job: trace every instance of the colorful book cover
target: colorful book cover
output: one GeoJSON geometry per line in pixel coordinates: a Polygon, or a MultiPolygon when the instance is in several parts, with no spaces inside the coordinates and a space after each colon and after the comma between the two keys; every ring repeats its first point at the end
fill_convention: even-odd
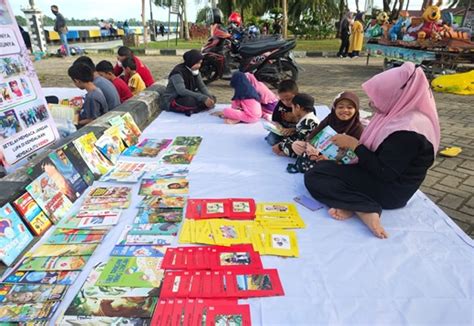
{"type": "Polygon", "coordinates": [[[83,297],[79,295],[74,298],[74,299],[64,314],[67,316],[71,315],[76,316],[92,316],[115,317],[138,318],[151,318],[155,306],[157,301],[157,297],[128,297],[106,298],[101,298],[83,297]]]}
{"type": "Polygon", "coordinates": [[[197,147],[201,144],[202,140],[202,137],[198,136],[179,136],[175,138],[173,143],[171,144],[174,146],[182,146],[193,147],[197,147]]]}
{"type": "Polygon", "coordinates": [[[23,251],[33,239],[33,237],[21,219],[9,203],[0,209],[0,259],[5,265],[10,266],[23,251]]]}
{"type": "Polygon", "coordinates": [[[162,165],[152,170],[146,174],[146,178],[151,179],[177,178],[185,178],[188,176],[189,172],[189,168],[185,165],[181,166],[177,165],[169,166],[171,165],[162,165]]]}
{"type": "Polygon", "coordinates": [[[150,318],[136,318],[114,317],[85,316],[80,316],[68,315],[63,317],[60,322],[60,326],[96,326],[101,325],[128,326],[150,326],[150,318]]]}
{"type": "Polygon", "coordinates": [[[134,183],[137,183],[143,176],[145,172],[143,171],[122,171],[114,169],[110,171],[100,179],[101,181],[108,182],[134,183]]]}
{"type": "Polygon", "coordinates": [[[166,164],[190,164],[194,156],[196,149],[192,147],[181,146],[177,146],[171,145],[163,155],[160,162],[166,164]]]}
{"type": "Polygon", "coordinates": [[[51,300],[60,300],[63,296],[66,290],[67,286],[63,285],[30,284],[10,284],[0,283],[0,304],[22,304],[43,302],[51,300]]]}
{"type": "Polygon", "coordinates": [[[81,175],[68,158],[65,153],[61,148],[50,153],[48,156],[51,161],[55,166],[58,172],[67,180],[71,183],[78,197],[87,189],[88,185],[84,180],[81,175]]]}
{"type": "Polygon", "coordinates": [[[47,244],[83,244],[100,243],[106,234],[100,233],[92,233],[99,230],[90,230],[88,233],[87,230],[82,230],[84,233],[78,232],[80,230],[74,229],[64,229],[68,232],[62,233],[57,233],[50,236],[46,241],[47,244]]]}
{"type": "Polygon", "coordinates": [[[59,271],[82,270],[90,256],[64,256],[62,257],[29,257],[25,258],[18,268],[17,271],[59,271]]]}
{"type": "Polygon", "coordinates": [[[183,218],[183,209],[178,208],[176,209],[140,209],[134,221],[135,224],[148,224],[159,223],[176,222],[180,222],[183,218]]]}
{"type": "Polygon", "coordinates": [[[344,164],[354,164],[357,160],[357,156],[354,151],[348,149],[344,149],[340,148],[331,141],[331,138],[338,134],[335,130],[329,126],[327,126],[317,134],[314,138],[310,140],[310,143],[320,151],[320,153],[327,157],[328,159],[343,163],[344,164]]]}
{"type": "Polygon", "coordinates": [[[139,195],[150,196],[175,195],[179,195],[186,194],[189,192],[189,183],[187,179],[181,178],[179,179],[142,179],[140,188],[139,195]]]}
{"type": "Polygon", "coordinates": [[[276,125],[273,123],[266,120],[262,120],[262,124],[265,130],[266,130],[273,133],[283,137],[283,135],[276,125]]]}
{"type": "Polygon", "coordinates": [[[161,246],[145,245],[136,245],[132,246],[124,245],[115,246],[111,253],[111,256],[134,257],[163,257],[166,251],[166,247],[161,246]]]}
{"type": "Polygon", "coordinates": [[[25,188],[36,202],[48,216],[53,223],[57,223],[62,218],[67,215],[73,204],[68,198],[61,193],[56,184],[48,175],[47,173],[43,173],[25,188]]]}
{"type": "Polygon", "coordinates": [[[111,257],[96,283],[97,286],[115,286],[155,288],[159,288],[162,282],[164,271],[160,269],[162,260],[162,258],[148,257],[111,257]]]}
{"type": "Polygon", "coordinates": [[[98,139],[95,145],[104,156],[110,161],[115,164],[117,162],[118,158],[125,149],[125,147],[121,139],[120,126],[113,126],[104,131],[103,135],[98,139]]]}
{"type": "Polygon", "coordinates": [[[125,127],[137,137],[140,137],[141,133],[141,131],[134,120],[132,116],[129,112],[128,112],[123,115],[122,116],[123,122],[124,120],[125,127]]]}
{"type": "Polygon", "coordinates": [[[75,216],[71,216],[70,218],[63,219],[58,225],[58,227],[69,229],[108,229],[117,224],[118,224],[120,218],[120,214],[116,216],[109,216],[103,217],[99,216],[95,216],[79,218],[75,216]]]}
{"type": "Polygon", "coordinates": [[[149,224],[151,223],[143,224],[134,224],[130,230],[128,234],[131,235],[176,235],[179,230],[179,224],[167,222],[168,223],[161,223],[149,224]]]}
{"type": "Polygon", "coordinates": [[[3,282],[8,283],[15,283],[38,284],[50,284],[71,285],[76,280],[80,273],[79,271],[59,271],[55,272],[41,271],[17,271],[10,274],[3,282]]]}
{"type": "Polygon", "coordinates": [[[82,158],[76,147],[72,144],[63,146],[62,150],[71,163],[81,176],[85,183],[90,186],[94,182],[95,178],[94,174],[93,174],[86,163],[82,158]]]}
{"type": "Polygon", "coordinates": [[[138,143],[139,135],[137,136],[133,131],[128,128],[127,127],[124,120],[122,116],[118,116],[111,118],[109,121],[110,125],[119,127],[120,131],[121,138],[125,144],[129,147],[134,145],[138,143]]]}
{"type": "Polygon", "coordinates": [[[128,224],[124,229],[116,244],[119,245],[155,245],[166,246],[171,245],[172,241],[174,240],[174,236],[164,235],[130,235],[129,233],[132,227],[128,224]]]}
{"type": "Polygon", "coordinates": [[[28,192],[26,192],[13,202],[14,206],[23,218],[23,219],[35,236],[40,236],[53,225],[44,213],[28,192]]]}
{"type": "Polygon", "coordinates": [[[125,156],[136,157],[156,157],[163,150],[168,147],[171,142],[171,139],[145,139],[138,144],[130,147],[121,154],[125,156]]]}
{"type": "Polygon", "coordinates": [[[25,256],[30,257],[40,257],[63,256],[89,256],[93,254],[98,244],[89,244],[57,245],[53,245],[43,244],[32,252],[30,252],[25,256]]]}
{"type": "Polygon", "coordinates": [[[82,158],[87,164],[89,168],[96,176],[100,176],[108,172],[112,167],[112,165],[110,161],[106,159],[94,145],[98,141],[94,133],[90,132],[73,141],[74,146],[75,146],[82,158]]]}
{"type": "Polygon", "coordinates": [[[183,208],[185,206],[187,198],[182,196],[145,196],[143,200],[139,203],[138,208],[151,209],[179,208],[183,208]]]}
{"type": "Polygon", "coordinates": [[[47,301],[49,302],[26,304],[20,305],[16,304],[6,305],[0,305],[0,322],[26,322],[31,321],[40,322],[40,320],[46,320],[50,318],[57,308],[60,302],[61,301],[47,301]]]}

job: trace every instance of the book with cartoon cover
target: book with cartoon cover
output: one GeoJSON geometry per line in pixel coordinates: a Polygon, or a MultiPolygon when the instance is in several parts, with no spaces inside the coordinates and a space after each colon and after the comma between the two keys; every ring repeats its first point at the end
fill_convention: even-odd
{"type": "Polygon", "coordinates": [[[108,182],[130,183],[137,183],[143,176],[145,172],[143,171],[122,171],[114,169],[110,171],[100,179],[101,181],[108,182]]]}
{"type": "Polygon", "coordinates": [[[172,223],[180,222],[183,218],[183,209],[178,208],[176,209],[140,209],[134,221],[135,224],[146,224],[161,223],[174,222],[172,223]]]}
{"type": "Polygon", "coordinates": [[[344,149],[340,148],[331,141],[331,138],[338,134],[335,130],[329,126],[327,126],[316,135],[310,142],[318,151],[329,159],[346,164],[354,164],[357,160],[357,156],[354,151],[348,149],[344,149]]]}
{"type": "Polygon", "coordinates": [[[150,257],[111,257],[96,283],[96,286],[129,287],[160,288],[162,282],[164,271],[160,269],[161,267],[162,258],[150,257]]]}
{"type": "Polygon", "coordinates": [[[120,326],[124,325],[131,326],[150,326],[150,318],[137,318],[115,317],[110,317],[88,316],[82,316],[66,315],[61,319],[60,324],[62,326],[87,326],[110,325],[115,325],[120,326]]]}
{"type": "Polygon", "coordinates": [[[95,216],[85,217],[79,218],[74,215],[68,218],[64,219],[58,224],[58,228],[59,227],[66,229],[109,229],[114,225],[118,224],[120,218],[119,214],[115,216],[108,216],[104,217],[100,216],[95,216]]]}
{"type": "Polygon", "coordinates": [[[262,120],[262,125],[264,128],[264,129],[277,135],[283,137],[283,135],[276,125],[272,122],[266,120],[262,120]]]}
{"type": "Polygon", "coordinates": [[[156,157],[163,150],[168,147],[172,140],[170,139],[150,139],[146,138],[138,144],[131,146],[121,154],[125,156],[136,157],[156,157]]]}
{"type": "Polygon", "coordinates": [[[122,141],[120,131],[120,126],[113,126],[104,131],[104,132],[97,141],[95,145],[104,156],[110,161],[115,164],[117,162],[118,158],[125,149],[125,147],[122,141]]]}
{"type": "Polygon", "coordinates": [[[58,172],[67,180],[71,183],[76,193],[77,198],[87,189],[88,185],[81,175],[68,158],[65,153],[62,149],[57,149],[49,154],[48,156],[51,161],[55,166],[58,172]]]}
{"type": "Polygon", "coordinates": [[[169,196],[163,195],[165,196],[145,196],[142,201],[138,204],[138,208],[150,209],[169,208],[183,208],[186,203],[186,197],[182,196],[169,196]]]}
{"type": "Polygon", "coordinates": [[[94,174],[92,172],[89,168],[87,164],[82,158],[79,152],[73,144],[69,144],[62,147],[62,150],[71,163],[81,176],[85,183],[90,186],[94,182],[95,178],[94,174]]]}
{"type": "Polygon", "coordinates": [[[15,271],[2,281],[5,283],[15,283],[38,284],[53,284],[68,285],[72,285],[81,272],[78,271],[20,271],[15,271]]]}
{"type": "Polygon", "coordinates": [[[47,215],[50,220],[54,223],[58,223],[60,219],[67,215],[73,204],[63,193],[61,193],[55,182],[50,178],[46,172],[45,172],[24,188],[29,192],[31,196],[47,215]]]}
{"type": "Polygon", "coordinates": [[[113,126],[119,126],[121,133],[122,140],[124,141],[127,146],[131,146],[137,144],[140,136],[141,132],[130,113],[128,112],[123,115],[114,117],[108,121],[113,126]]]}
{"type": "Polygon", "coordinates": [[[64,229],[64,232],[52,234],[45,242],[47,244],[83,244],[100,243],[106,235],[105,233],[96,233],[100,230],[90,230],[68,229],[64,229]],[[78,232],[82,230],[84,232],[78,232]]]}
{"type": "Polygon", "coordinates": [[[187,179],[182,178],[178,179],[142,179],[139,192],[139,195],[146,196],[178,195],[187,194],[189,191],[189,183],[187,179]]]}
{"type": "Polygon", "coordinates": [[[37,248],[33,251],[26,254],[26,257],[40,257],[63,256],[89,256],[93,254],[98,244],[67,244],[55,245],[43,244],[37,248]]]}
{"type": "Polygon", "coordinates": [[[36,323],[48,320],[53,314],[56,310],[60,302],[61,301],[48,301],[42,303],[20,304],[22,305],[16,304],[0,305],[0,322],[6,322],[14,323],[34,321],[36,323]]]}
{"type": "Polygon", "coordinates": [[[112,256],[135,257],[163,257],[166,251],[166,247],[161,246],[145,245],[116,245],[110,255],[112,256]]]}
{"type": "Polygon", "coordinates": [[[177,146],[198,147],[201,143],[202,141],[202,137],[198,136],[179,136],[175,138],[173,143],[172,144],[172,145],[177,146]]]}
{"type": "Polygon", "coordinates": [[[60,300],[65,293],[67,286],[63,285],[32,284],[10,284],[0,283],[0,304],[22,304],[43,302],[51,300],[60,300]]]}
{"type": "Polygon", "coordinates": [[[52,226],[51,222],[46,215],[39,206],[34,200],[28,192],[26,192],[13,202],[13,204],[22,217],[24,221],[35,236],[40,236],[52,226]]]}
{"type": "Polygon", "coordinates": [[[171,145],[166,151],[163,155],[160,162],[166,164],[190,164],[195,155],[196,149],[195,147],[177,146],[171,145]]]}
{"type": "Polygon", "coordinates": [[[94,133],[90,132],[74,140],[73,143],[76,148],[81,156],[95,176],[98,177],[108,172],[113,166],[111,162],[106,158],[102,154],[95,146],[97,139],[94,133]]]}
{"type": "Polygon", "coordinates": [[[157,245],[166,246],[171,245],[172,241],[173,241],[174,237],[169,235],[162,235],[148,234],[144,235],[138,234],[128,234],[133,226],[127,225],[124,229],[116,244],[119,245],[157,245]]]}
{"type": "Polygon", "coordinates": [[[185,165],[179,166],[181,165],[162,165],[146,173],[145,177],[149,179],[154,179],[177,178],[186,178],[189,173],[189,168],[185,165]]]}
{"type": "Polygon", "coordinates": [[[26,248],[33,239],[33,237],[21,219],[9,203],[0,209],[0,259],[5,265],[10,266],[16,259],[26,248]]]}
{"type": "Polygon", "coordinates": [[[133,224],[128,234],[131,235],[177,235],[179,228],[179,223],[164,222],[166,223],[159,223],[133,224]]]}
{"type": "Polygon", "coordinates": [[[85,265],[90,257],[91,256],[64,256],[60,257],[29,257],[25,258],[17,269],[19,271],[64,271],[81,270],[85,265]]]}

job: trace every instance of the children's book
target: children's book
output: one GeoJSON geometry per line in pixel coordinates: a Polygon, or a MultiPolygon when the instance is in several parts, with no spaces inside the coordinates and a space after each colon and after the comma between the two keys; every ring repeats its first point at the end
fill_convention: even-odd
{"type": "Polygon", "coordinates": [[[88,188],[88,184],[74,166],[65,153],[61,148],[50,153],[48,156],[51,161],[55,166],[58,172],[67,180],[72,184],[72,186],[76,193],[77,198],[88,188]]]}
{"type": "Polygon", "coordinates": [[[129,234],[131,227],[129,224],[124,229],[122,233],[117,242],[117,245],[155,245],[166,246],[171,244],[174,238],[173,236],[165,235],[153,235],[155,234],[139,235],[129,234]]]}
{"type": "Polygon", "coordinates": [[[175,223],[167,222],[165,223],[155,223],[137,224],[133,224],[132,227],[128,233],[130,235],[177,235],[179,228],[179,224],[175,223]]]}
{"type": "Polygon", "coordinates": [[[80,273],[79,271],[58,271],[54,272],[42,271],[17,271],[10,274],[3,282],[8,283],[15,283],[38,284],[52,284],[69,285],[73,284],[76,279],[80,273]]]}
{"type": "Polygon", "coordinates": [[[190,164],[196,152],[196,148],[192,147],[181,146],[177,146],[171,145],[166,151],[160,161],[161,163],[168,164],[190,164]]]}
{"type": "Polygon", "coordinates": [[[136,318],[114,317],[85,316],[78,316],[70,315],[68,316],[63,316],[60,322],[60,326],[96,326],[101,325],[134,326],[150,326],[150,318],[136,318]]]}
{"type": "Polygon", "coordinates": [[[63,296],[67,287],[63,285],[29,284],[10,284],[0,283],[0,304],[22,304],[43,302],[51,300],[60,300],[63,296]]]}
{"type": "Polygon", "coordinates": [[[230,199],[188,199],[187,203],[186,216],[188,218],[196,219],[217,218],[242,219],[254,219],[256,211],[256,204],[254,200],[249,198],[232,198],[230,199]]]}
{"type": "Polygon", "coordinates": [[[79,217],[74,216],[64,219],[60,222],[59,221],[58,227],[65,229],[108,229],[117,224],[118,224],[120,218],[120,214],[115,216],[104,216],[106,217],[98,216],[94,216],[78,218],[79,217]]]}
{"type": "Polygon", "coordinates": [[[140,209],[134,221],[135,224],[144,224],[165,223],[173,223],[180,222],[183,218],[183,209],[179,208],[173,208],[171,209],[140,209]]]}
{"type": "Polygon", "coordinates": [[[62,193],[60,191],[55,182],[50,178],[46,172],[37,178],[25,188],[36,202],[48,216],[53,223],[58,223],[61,218],[67,215],[72,206],[72,202],[62,193]]]}
{"type": "Polygon", "coordinates": [[[328,159],[343,163],[344,164],[354,164],[357,160],[357,156],[354,151],[348,149],[344,149],[340,148],[331,141],[331,138],[338,134],[335,130],[329,126],[327,126],[322,130],[312,139],[310,141],[311,144],[320,151],[320,153],[327,157],[328,159]]]}
{"type": "Polygon", "coordinates": [[[85,244],[100,243],[106,235],[105,233],[95,233],[100,230],[91,230],[69,229],[63,229],[63,233],[54,233],[47,239],[45,243],[50,244],[57,244],[55,245],[64,244],[85,244]]]}
{"type": "Polygon", "coordinates": [[[232,325],[247,326],[251,326],[250,305],[214,305],[208,307],[206,318],[206,326],[219,326],[232,325]]]}
{"type": "Polygon", "coordinates": [[[32,252],[30,252],[25,256],[30,257],[40,257],[63,256],[88,256],[92,255],[98,245],[99,244],[89,244],[57,245],[53,245],[43,244],[32,252]]]}
{"type": "Polygon", "coordinates": [[[144,245],[135,245],[131,246],[123,245],[118,245],[114,247],[111,253],[111,256],[135,257],[164,257],[165,252],[167,248],[162,246],[144,245]]]}
{"type": "Polygon", "coordinates": [[[186,203],[186,197],[180,196],[145,196],[145,198],[139,203],[138,208],[151,209],[179,208],[183,208],[186,203]]]}
{"type": "Polygon", "coordinates": [[[162,258],[150,257],[111,257],[100,276],[95,285],[97,286],[130,287],[159,288],[161,285],[164,271],[160,269],[161,267],[162,258]]]}
{"type": "Polygon", "coordinates": [[[25,249],[33,239],[33,237],[21,219],[9,203],[0,209],[0,259],[5,265],[10,266],[15,260],[25,249]]]}
{"type": "Polygon", "coordinates": [[[25,193],[13,202],[13,204],[22,217],[24,221],[27,225],[34,235],[39,236],[43,234],[47,230],[51,227],[52,223],[27,191],[25,193]]]}
{"type": "Polygon", "coordinates": [[[189,170],[187,166],[185,165],[179,166],[181,165],[161,165],[147,173],[146,176],[147,179],[153,179],[176,178],[185,178],[189,175],[189,170]]]}
{"type": "Polygon", "coordinates": [[[143,171],[122,171],[114,169],[110,171],[106,174],[107,175],[102,176],[100,180],[106,182],[136,183],[141,179],[145,172],[143,171]]]}
{"type": "Polygon", "coordinates": [[[157,297],[126,297],[104,298],[83,297],[79,295],[74,298],[74,299],[64,314],[67,316],[94,316],[115,317],[138,318],[151,318],[155,306],[157,301],[157,297]]]}
{"type": "Polygon", "coordinates": [[[262,120],[262,124],[265,130],[266,130],[273,133],[283,137],[283,135],[276,125],[274,123],[264,120],[262,120]]]}
{"type": "Polygon", "coordinates": [[[28,257],[24,259],[20,265],[17,270],[20,271],[63,271],[82,270],[90,256],[63,256],[61,257],[28,257]]]}
{"type": "Polygon", "coordinates": [[[292,257],[298,257],[299,253],[298,244],[296,234],[294,231],[274,229],[266,229],[257,234],[254,238],[253,242],[259,250],[260,254],[283,256],[292,257]]]}
{"type": "Polygon", "coordinates": [[[131,146],[126,150],[123,153],[124,156],[137,157],[156,157],[164,149],[171,143],[172,139],[145,139],[138,144],[131,146]]]}
{"type": "Polygon", "coordinates": [[[131,146],[137,144],[139,137],[141,133],[135,123],[131,124],[130,123],[133,119],[127,119],[127,124],[123,116],[116,116],[109,120],[109,123],[113,126],[119,126],[122,139],[127,146],[131,146]]]}
{"type": "Polygon", "coordinates": [[[72,144],[62,146],[62,150],[71,163],[81,176],[85,183],[90,186],[94,182],[95,176],[89,168],[87,164],[82,158],[76,147],[72,144]]]}
{"type": "Polygon", "coordinates": [[[134,120],[132,116],[129,112],[128,112],[121,116],[124,122],[125,127],[130,131],[137,137],[141,136],[141,132],[139,128],[134,120]]]}
{"type": "Polygon", "coordinates": [[[97,139],[94,133],[90,132],[74,140],[73,143],[76,148],[81,156],[95,176],[98,177],[108,172],[112,168],[112,164],[109,160],[105,158],[95,146],[97,139]]]}
{"type": "Polygon", "coordinates": [[[98,139],[95,145],[104,156],[110,161],[114,164],[117,162],[119,155],[126,149],[122,141],[121,137],[120,126],[113,126],[104,131],[103,135],[98,139]]]}
{"type": "Polygon", "coordinates": [[[123,209],[128,208],[130,203],[131,193],[131,187],[95,187],[90,190],[83,202],[81,210],[107,210],[123,208],[123,209]]]}
{"type": "Polygon", "coordinates": [[[187,179],[182,178],[178,179],[142,179],[140,188],[139,195],[146,196],[178,195],[187,194],[189,191],[189,183],[187,179]]]}
{"type": "Polygon", "coordinates": [[[173,143],[172,144],[172,145],[177,146],[197,147],[201,144],[202,140],[202,137],[198,136],[179,136],[175,138],[173,143]]]}
{"type": "Polygon", "coordinates": [[[227,287],[229,295],[233,297],[246,298],[255,297],[284,295],[284,291],[276,269],[263,269],[258,271],[248,272],[241,272],[229,273],[227,287]]]}
{"type": "Polygon", "coordinates": [[[59,305],[60,301],[49,301],[41,303],[21,304],[16,304],[0,305],[0,322],[8,322],[12,323],[25,322],[31,322],[40,323],[49,319],[55,311],[59,305]]]}

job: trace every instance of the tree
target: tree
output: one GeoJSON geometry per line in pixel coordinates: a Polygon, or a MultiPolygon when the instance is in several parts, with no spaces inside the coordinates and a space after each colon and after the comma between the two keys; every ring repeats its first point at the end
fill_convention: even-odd
{"type": "Polygon", "coordinates": [[[196,23],[203,24],[205,24],[207,21],[207,15],[209,11],[211,8],[207,6],[205,7],[200,9],[197,14],[196,19],[196,23]]]}
{"type": "Polygon", "coordinates": [[[17,15],[16,17],[15,15],[16,22],[21,26],[27,26],[27,20],[22,16],[17,15]]]}

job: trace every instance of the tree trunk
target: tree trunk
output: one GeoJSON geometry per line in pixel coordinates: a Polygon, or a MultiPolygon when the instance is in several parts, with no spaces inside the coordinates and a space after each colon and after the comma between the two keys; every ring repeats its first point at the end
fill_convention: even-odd
{"type": "Polygon", "coordinates": [[[407,0],[405,9],[407,12],[409,7],[410,1],[411,0],[407,0]]]}
{"type": "Polygon", "coordinates": [[[383,0],[383,11],[387,13],[390,13],[390,2],[392,1],[388,0],[383,0]]]}
{"type": "Polygon", "coordinates": [[[360,11],[359,8],[359,0],[355,0],[356,7],[356,11],[359,12],[360,11]]]}
{"type": "Polygon", "coordinates": [[[188,41],[190,38],[188,22],[187,17],[187,11],[186,0],[182,0],[182,4],[183,18],[183,25],[184,31],[183,29],[184,35],[184,39],[188,41]]]}
{"type": "Polygon", "coordinates": [[[142,14],[141,12],[142,20],[143,32],[144,44],[145,48],[147,45],[147,28],[146,24],[145,9],[145,0],[142,0],[142,14]]]}
{"type": "Polygon", "coordinates": [[[428,5],[431,0],[423,0],[422,6],[421,9],[423,12],[424,10],[428,5]]]}
{"type": "Polygon", "coordinates": [[[288,37],[288,5],[287,0],[282,0],[283,18],[283,27],[282,25],[283,31],[283,37],[286,38],[288,37]]]}

